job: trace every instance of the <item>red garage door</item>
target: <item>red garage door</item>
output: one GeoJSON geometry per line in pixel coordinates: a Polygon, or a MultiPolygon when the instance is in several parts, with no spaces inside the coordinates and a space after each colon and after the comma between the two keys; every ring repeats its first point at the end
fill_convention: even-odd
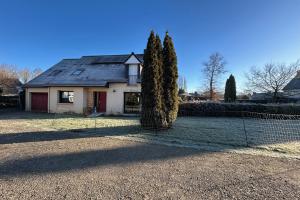
{"type": "Polygon", "coordinates": [[[48,93],[31,93],[31,109],[32,111],[43,112],[47,112],[48,110],[48,93]]]}

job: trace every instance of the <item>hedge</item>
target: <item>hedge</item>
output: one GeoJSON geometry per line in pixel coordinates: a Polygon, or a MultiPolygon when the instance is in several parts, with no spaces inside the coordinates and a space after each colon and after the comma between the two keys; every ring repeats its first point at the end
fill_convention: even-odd
{"type": "Polygon", "coordinates": [[[296,115],[300,115],[300,104],[254,104],[246,103],[248,104],[242,103],[222,103],[204,102],[199,103],[181,103],[179,106],[178,116],[217,116],[221,115],[228,116],[240,116],[247,112],[263,113],[274,114],[283,114],[296,115]]]}

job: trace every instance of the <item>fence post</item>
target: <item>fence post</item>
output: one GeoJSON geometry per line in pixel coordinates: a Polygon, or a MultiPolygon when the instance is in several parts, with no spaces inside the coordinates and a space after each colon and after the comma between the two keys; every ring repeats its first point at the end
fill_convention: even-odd
{"type": "Polygon", "coordinates": [[[243,126],[244,130],[246,143],[246,146],[249,147],[247,133],[245,124],[245,120],[244,117],[245,119],[244,112],[242,112],[242,114],[243,126]]]}

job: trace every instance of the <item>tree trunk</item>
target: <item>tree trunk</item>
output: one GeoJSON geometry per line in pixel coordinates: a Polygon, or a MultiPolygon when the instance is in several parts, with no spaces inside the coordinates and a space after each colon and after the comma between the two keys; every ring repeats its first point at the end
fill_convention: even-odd
{"type": "Polygon", "coordinates": [[[277,103],[276,102],[278,101],[278,96],[277,98],[278,94],[278,90],[276,88],[273,94],[273,102],[277,103]]]}
{"type": "Polygon", "coordinates": [[[210,83],[210,100],[213,100],[213,82],[211,78],[210,83]]]}

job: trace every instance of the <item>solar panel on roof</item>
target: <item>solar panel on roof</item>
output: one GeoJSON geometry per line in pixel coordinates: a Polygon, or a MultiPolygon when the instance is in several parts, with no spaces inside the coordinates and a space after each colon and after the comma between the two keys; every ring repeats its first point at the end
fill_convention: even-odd
{"type": "MultiPolygon", "coordinates": [[[[108,82],[125,82],[128,80],[127,75],[126,66],[124,63],[128,58],[131,54],[125,55],[115,55],[93,56],[84,56],[79,59],[65,59],[53,66],[52,69],[48,70],[44,73],[31,81],[27,85],[41,86],[58,85],[82,85],[80,86],[89,85],[104,85],[108,82]],[[84,73],[82,73],[76,71],[84,68],[84,73]],[[71,75],[74,73],[79,75],[71,75]]],[[[135,54],[140,59],[143,57],[142,54],[135,54]]]]}
{"type": "Polygon", "coordinates": [[[48,76],[55,76],[62,72],[62,70],[55,70],[51,72],[48,76]]]}

